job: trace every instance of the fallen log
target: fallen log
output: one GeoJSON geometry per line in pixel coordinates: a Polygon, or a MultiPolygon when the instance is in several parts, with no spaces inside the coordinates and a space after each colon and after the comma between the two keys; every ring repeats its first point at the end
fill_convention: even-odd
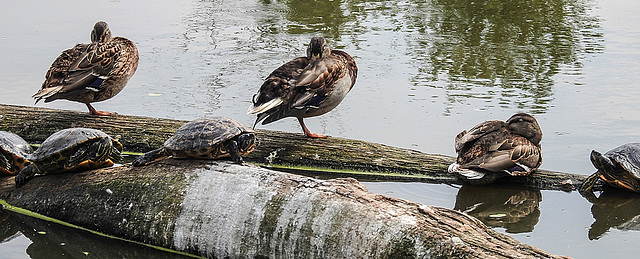
{"type": "MultiPolygon", "coordinates": [[[[326,172],[333,178],[337,175],[364,178],[371,178],[391,180],[405,180],[452,184],[463,184],[460,180],[447,172],[447,167],[456,159],[450,156],[435,154],[427,154],[414,150],[398,148],[380,144],[336,137],[325,139],[308,139],[301,134],[262,130],[258,130],[260,143],[257,149],[246,157],[247,161],[283,170],[292,168],[298,171],[311,170],[317,175],[326,172]]],[[[11,131],[21,136],[31,143],[42,142],[46,137],[59,130],[71,127],[84,127],[100,129],[113,136],[118,136],[127,151],[144,152],[160,147],[185,121],[134,116],[119,115],[111,116],[96,116],[83,112],[0,104],[0,130],[11,131]]],[[[540,170],[528,177],[513,177],[501,179],[498,184],[516,185],[522,188],[571,191],[583,181],[586,176],[544,170],[540,170]]],[[[599,190],[600,186],[596,186],[594,190],[599,190]]]]}
{"type": "Polygon", "coordinates": [[[494,231],[475,218],[453,210],[429,206],[368,192],[364,186],[350,178],[324,180],[274,171],[250,165],[242,166],[223,161],[178,160],[169,159],[149,166],[135,168],[128,165],[78,173],[37,176],[21,188],[15,188],[13,178],[0,178],[0,197],[10,211],[21,208],[113,236],[211,258],[560,258],[528,245],[522,244],[508,236],[494,231]]]}

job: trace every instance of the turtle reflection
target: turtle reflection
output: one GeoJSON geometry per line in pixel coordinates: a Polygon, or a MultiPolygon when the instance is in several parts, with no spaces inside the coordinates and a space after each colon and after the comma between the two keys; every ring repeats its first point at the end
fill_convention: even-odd
{"type": "Polygon", "coordinates": [[[516,233],[531,232],[538,221],[540,215],[539,204],[543,198],[539,190],[522,190],[491,186],[484,186],[464,185],[458,192],[454,209],[464,212],[479,219],[490,227],[503,227],[509,233],[516,233]]]}
{"type": "Polygon", "coordinates": [[[598,198],[593,201],[591,212],[595,221],[591,226],[589,230],[588,236],[590,240],[598,239],[606,233],[611,227],[619,230],[632,230],[636,231],[640,230],[640,202],[640,198],[637,194],[628,192],[623,190],[611,189],[606,189],[598,198]]]}

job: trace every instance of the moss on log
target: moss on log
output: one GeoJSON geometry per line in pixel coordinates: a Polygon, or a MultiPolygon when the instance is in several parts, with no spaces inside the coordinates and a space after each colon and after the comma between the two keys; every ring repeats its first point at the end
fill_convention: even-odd
{"type": "MultiPolygon", "coordinates": [[[[246,157],[247,161],[284,169],[292,167],[299,170],[310,170],[316,173],[326,172],[332,176],[339,175],[395,180],[411,180],[438,183],[463,183],[453,175],[447,172],[447,167],[456,159],[449,156],[434,154],[427,154],[414,150],[398,148],[380,144],[336,137],[325,139],[308,139],[301,134],[262,130],[258,130],[260,143],[257,149],[246,157]]],[[[13,132],[21,136],[31,143],[39,143],[51,134],[62,129],[72,127],[84,127],[100,129],[113,136],[119,136],[127,151],[144,152],[160,147],[185,121],[121,115],[111,116],[96,116],[83,112],[9,105],[0,105],[0,129],[13,132]]],[[[586,176],[544,170],[540,170],[529,177],[511,177],[501,179],[498,183],[516,185],[524,188],[571,191],[583,181],[586,176]]]]}
{"type": "Polygon", "coordinates": [[[13,177],[0,178],[0,198],[9,204],[73,224],[114,236],[211,258],[561,258],[519,242],[508,236],[494,231],[475,218],[453,210],[428,206],[368,192],[366,188],[353,179],[322,180],[269,170],[254,166],[242,166],[223,161],[177,160],[169,159],[149,166],[136,168],[127,165],[78,173],[37,176],[20,189],[14,187],[13,177]]]}

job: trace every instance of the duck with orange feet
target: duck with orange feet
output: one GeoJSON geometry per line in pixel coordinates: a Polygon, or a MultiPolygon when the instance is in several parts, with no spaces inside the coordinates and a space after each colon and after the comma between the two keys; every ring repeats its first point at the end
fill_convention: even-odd
{"type": "Polygon", "coordinates": [[[91,114],[100,115],[111,115],[115,112],[97,111],[90,103],[107,100],[119,93],[126,85],[137,69],[139,57],[137,48],[133,42],[123,37],[112,37],[111,32],[106,22],[100,21],[95,24],[91,34],[91,44],[78,44],[73,48],[65,50],[53,63],[46,74],[45,79],[40,90],[32,96],[37,102],[43,99],[45,103],[60,99],[64,99],[84,103],[88,108],[91,114]]]}
{"type": "Polygon", "coordinates": [[[264,125],[288,117],[296,117],[306,136],[313,138],[326,138],[326,135],[311,133],[305,125],[303,119],[322,115],[332,110],[344,99],[355,83],[358,69],[354,60],[348,53],[338,50],[332,50],[323,37],[313,37],[308,45],[306,57],[299,57],[288,62],[273,71],[267,78],[253,98],[252,105],[248,110],[248,114],[256,114],[257,118],[253,126],[260,122],[264,125]]]}

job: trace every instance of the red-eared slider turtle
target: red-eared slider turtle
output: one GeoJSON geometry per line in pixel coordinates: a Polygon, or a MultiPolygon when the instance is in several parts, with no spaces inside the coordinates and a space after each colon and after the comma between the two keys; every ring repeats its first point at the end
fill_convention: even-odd
{"type": "Polygon", "coordinates": [[[47,174],[71,171],[86,170],[112,166],[115,162],[119,162],[122,158],[121,154],[122,146],[118,141],[113,139],[100,130],[84,128],[69,128],[57,132],[48,137],[41,145],[38,149],[27,157],[31,164],[23,168],[15,178],[17,188],[22,186],[36,174],[47,174]]]}
{"type": "Polygon", "coordinates": [[[455,137],[455,149],[458,155],[456,162],[449,166],[449,171],[458,175],[465,181],[474,184],[485,184],[490,183],[503,176],[526,176],[536,170],[542,162],[540,142],[542,138],[542,132],[535,118],[527,113],[516,113],[505,122],[495,120],[482,122],[468,131],[463,131],[455,137]]]}
{"type": "Polygon", "coordinates": [[[136,159],[133,163],[134,166],[143,166],[170,156],[174,158],[215,159],[226,157],[230,157],[236,163],[243,163],[242,156],[247,154],[253,150],[257,143],[255,134],[253,130],[238,122],[229,118],[219,116],[202,118],[186,123],[177,130],[172,137],[165,142],[163,147],[146,153],[136,159]]]}
{"type": "Polygon", "coordinates": [[[16,175],[19,171],[30,163],[26,158],[27,155],[33,152],[31,146],[23,139],[19,136],[13,133],[4,131],[0,131],[0,175],[16,175]]]}
{"type": "Polygon", "coordinates": [[[591,152],[590,159],[597,171],[593,174],[585,179],[579,190],[582,195],[594,195],[591,191],[598,179],[601,179],[609,185],[640,193],[640,143],[628,143],[608,151],[604,155],[594,150],[591,152]]]}

